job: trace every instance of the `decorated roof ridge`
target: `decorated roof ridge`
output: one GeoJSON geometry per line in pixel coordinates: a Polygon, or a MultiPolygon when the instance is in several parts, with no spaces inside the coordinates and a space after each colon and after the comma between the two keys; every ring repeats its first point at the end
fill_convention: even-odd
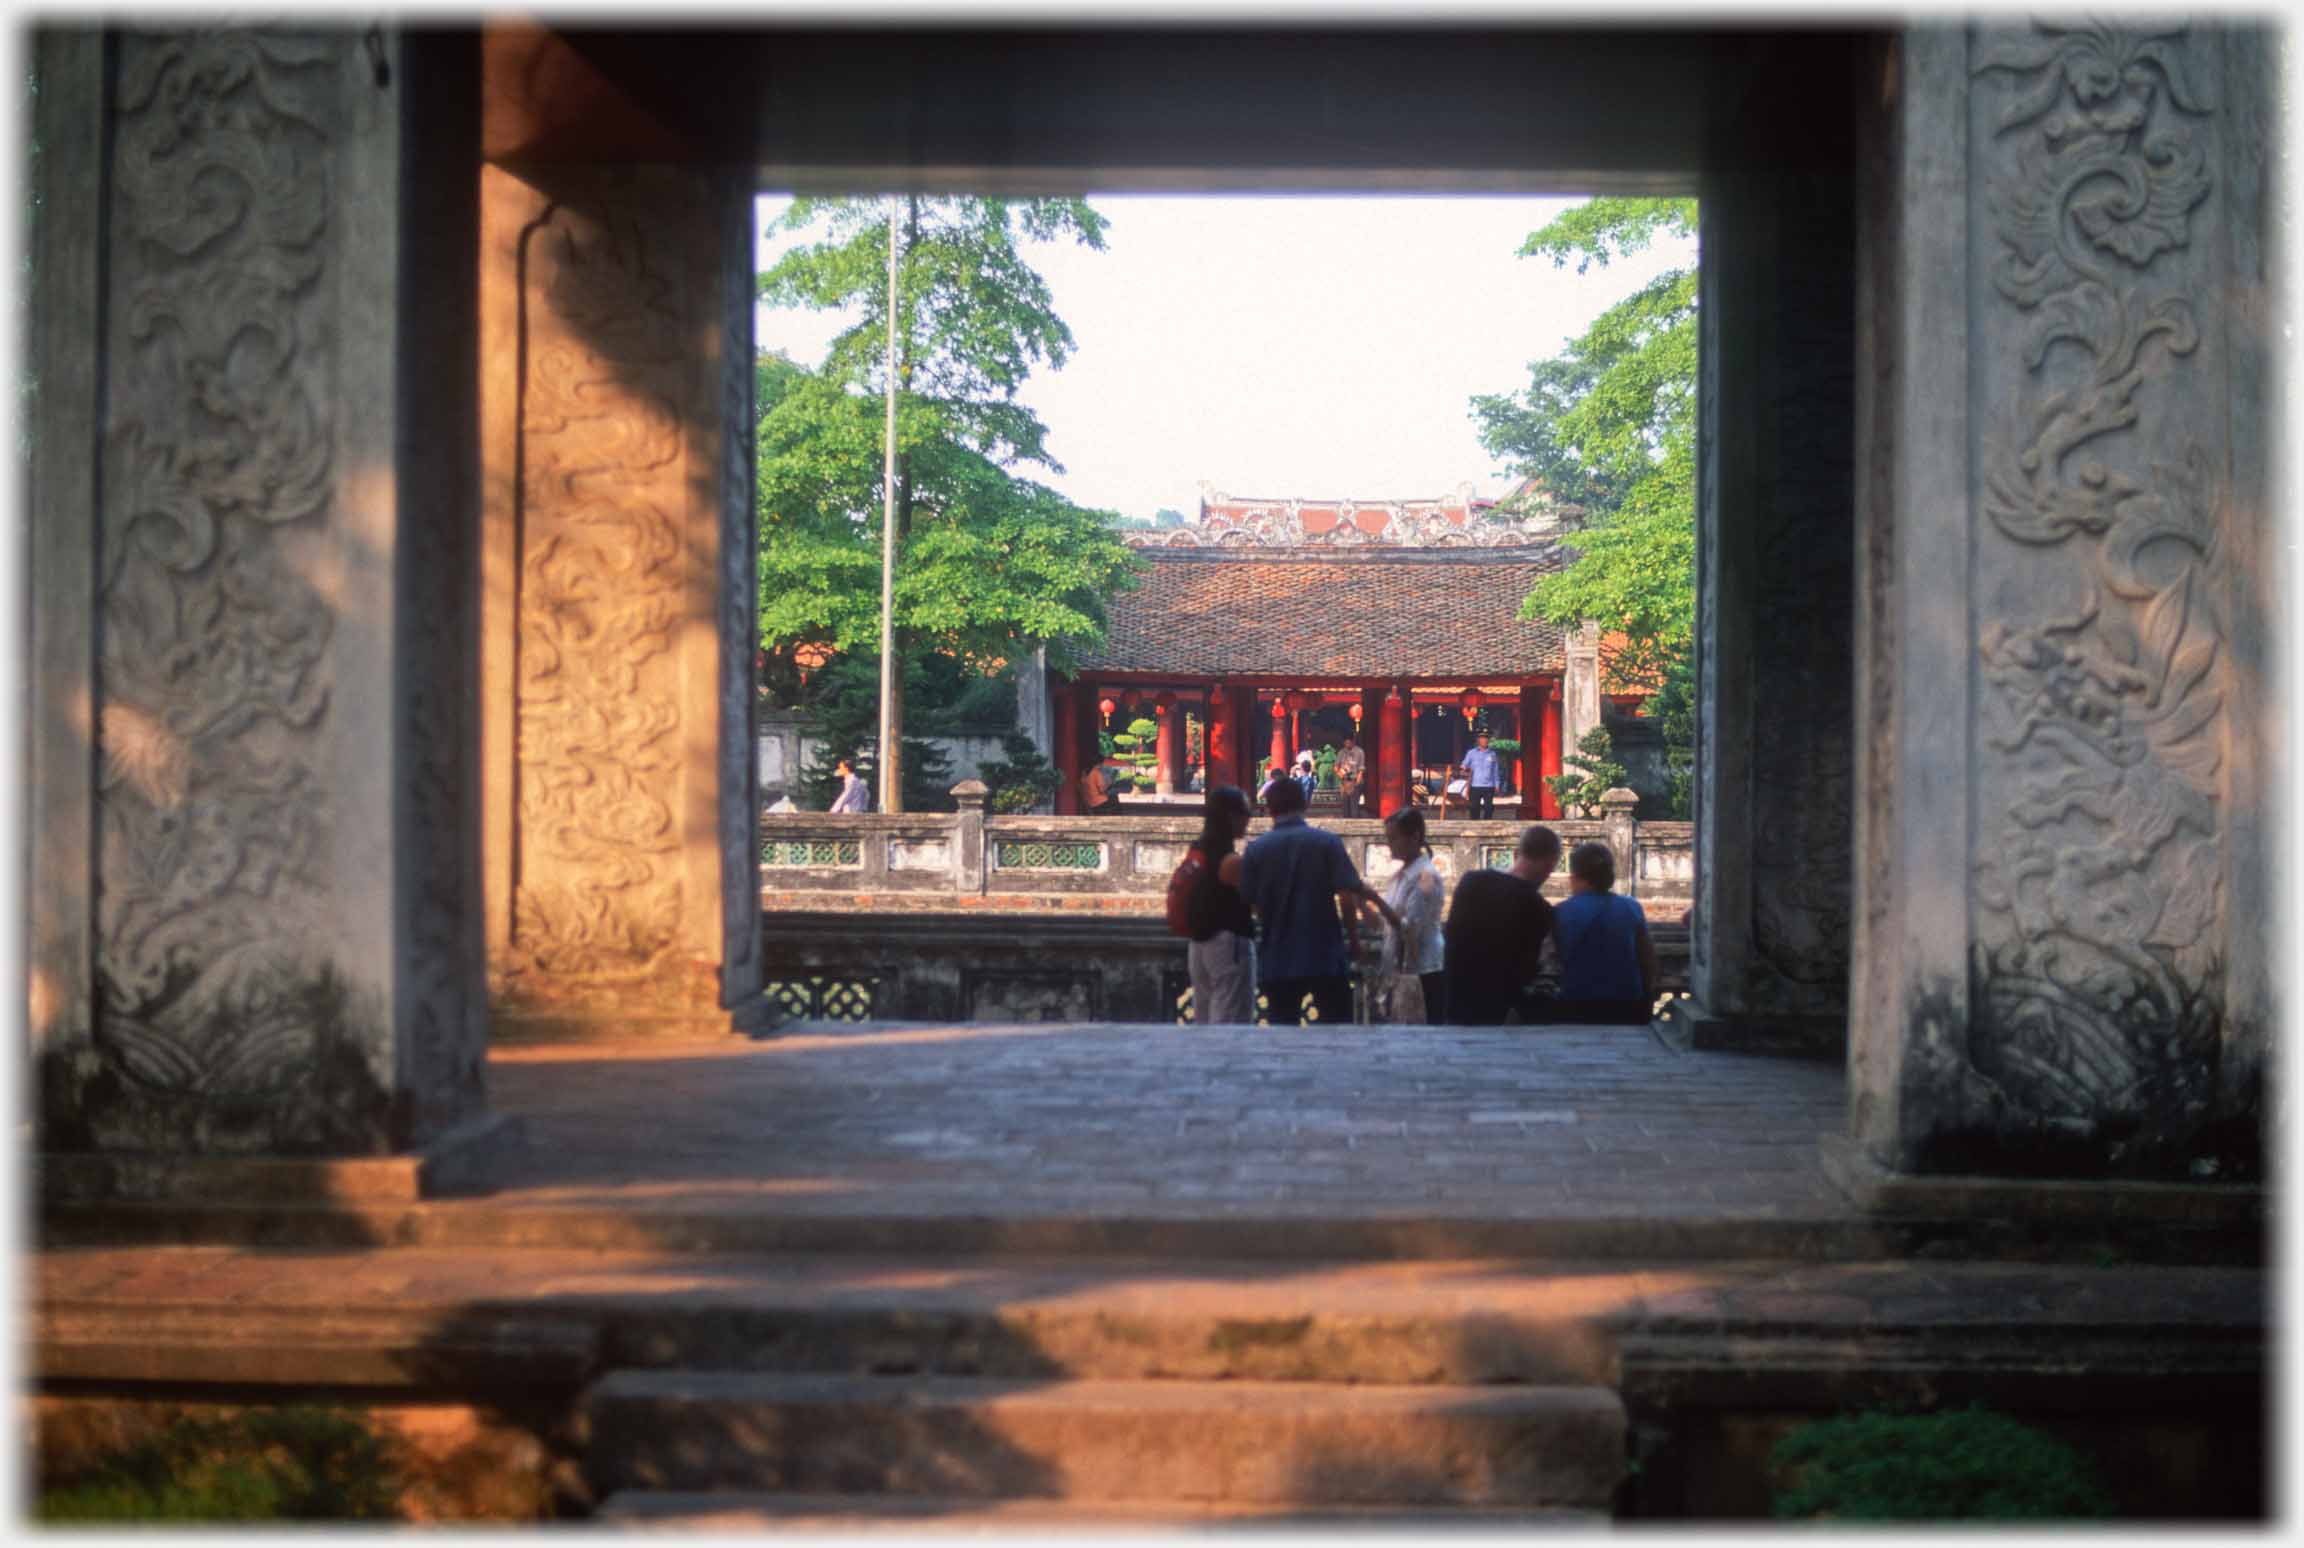
{"type": "Polygon", "coordinates": [[[1516,521],[1473,520],[1498,506],[1497,500],[1476,496],[1469,481],[1460,482],[1451,493],[1427,497],[1368,499],[1356,497],[1251,497],[1230,495],[1202,480],[1198,520],[1181,526],[1127,532],[1122,541],[1138,549],[1342,547],[1424,548],[1451,547],[1517,548],[1553,536],[1558,526],[1546,513],[1516,521]]]}
{"type": "Polygon", "coordinates": [[[1172,529],[1128,542],[1142,559],[1210,564],[1245,563],[1284,565],[1473,566],[1502,564],[1555,570],[1567,561],[1560,539],[1552,533],[1524,534],[1514,541],[1489,541],[1483,534],[1423,545],[1381,541],[1328,539],[1276,544],[1239,540],[1225,542],[1167,541],[1190,529],[1172,529]]]}

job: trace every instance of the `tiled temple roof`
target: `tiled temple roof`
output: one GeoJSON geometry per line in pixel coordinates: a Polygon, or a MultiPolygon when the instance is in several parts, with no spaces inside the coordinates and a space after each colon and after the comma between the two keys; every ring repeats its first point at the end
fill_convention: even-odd
{"type": "Polygon", "coordinates": [[[1549,623],[1520,621],[1518,611],[1537,576],[1560,565],[1558,549],[1548,543],[1511,551],[1393,549],[1277,550],[1146,549],[1141,584],[1113,599],[1106,642],[1083,662],[1082,671],[1139,671],[1189,677],[1264,674],[1341,677],[1508,679],[1562,670],[1561,632],[1549,623]]]}

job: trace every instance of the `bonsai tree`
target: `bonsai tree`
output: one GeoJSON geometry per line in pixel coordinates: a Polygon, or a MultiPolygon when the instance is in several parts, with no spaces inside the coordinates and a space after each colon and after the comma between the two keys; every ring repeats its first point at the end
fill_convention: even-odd
{"type": "Polygon", "coordinates": [[[978,776],[990,791],[990,810],[995,813],[1009,814],[1026,812],[1055,795],[1061,775],[1040,753],[1029,736],[1012,731],[1002,738],[1006,761],[981,764],[978,776]]]}
{"type": "Polygon", "coordinates": [[[1319,790],[1328,791],[1337,789],[1336,775],[1337,751],[1333,746],[1324,746],[1317,751],[1315,757],[1316,785],[1319,790]]]}
{"type": "Polygon", "coordinates": [[[1514,785],[1514,773],[1518,766],[1517,762],[1522,750],[1522,742],[1514,738],[1491,736],[1490,749],[1498,757],[1505,793],[1510,793],[1514,785]]]}
{"type": "Polygon", "coordinates": [[[1572,810],[1585,817],[1596,816],[1602,795],[1611,788],[1623,785],[1628,775],[1626,767],[1612,760],[1612,738],[1604,726],[1595,726],[1580,739],[1575,752],[1562,759],[1568,772],[1544,780],[1566,812],[1572,810]]]}

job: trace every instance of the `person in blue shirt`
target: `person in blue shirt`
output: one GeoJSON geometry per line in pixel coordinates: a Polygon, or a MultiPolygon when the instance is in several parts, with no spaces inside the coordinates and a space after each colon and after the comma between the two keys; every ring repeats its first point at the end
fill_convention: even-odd
{"type": "Polygon", "coordinates": [[[1644,1025],[1651,1020],[1658,976],[1656,953],[1639,903],[1612,891],[1615,875],[1614,854],[1605,843],[1587,842],[1575,846],[1569,858],[1571,896],[1554,907],[1553,936],[1560,964],[1559,997],[1547,1010],[1547,1020],[1644,1025]]]}
{"type": "Polygon", "coordinates": [[[1467,780],[1468,819],[1492,819],[1494,802],[1500,780],[1499,756],[1489,747],[1489,733],[1483,732],[1477,736],[1475,748],[1466,753],[1462,764],[1467,780]]]}
{"type": "Polygon", "coordinates": [[[1241,857],[1239,889],[1259,923],[1259,942],[1255,962],[1258,985],[1267,998],[1267,1019],[1272,1026],[1299,1025],[1303,1000],[1309,994],[1318,1023],[1349,1024],[1352,1019],[1350,931],[1362,905],[1370,905],[1396,930],[1400,919],[1379,894],[1361,879],[1339,837],[1305,822],[1306,794],[1296,779],[1281,776],[1261,792],[1274,826],[1247,846],[1241,857]]]}

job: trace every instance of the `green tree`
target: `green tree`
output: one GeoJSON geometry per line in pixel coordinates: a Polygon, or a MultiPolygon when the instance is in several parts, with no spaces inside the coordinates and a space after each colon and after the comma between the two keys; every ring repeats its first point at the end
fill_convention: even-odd
{"type": "MultiPolygon", "coordinates": [[[[1485,446],[1556,499],[1584,507],[1587,522],[1571,541],[1576,555],[1564,569],[1538,579],[1522,614],[1567,626],[1595,619],[1603,628],[1602,668],[1612,689],[1657,691],[1673,663],[1690,655],[1693,635],[1697,272],[1692,265],[1668,270],[1602,314],[1562,355],[1531,364],[1529,386],[1521,394],[1474,397],[1471,408],[1485,446]]],[[[1588,200],[1528,237],[1520,252],[1584,274],[1648,249],[1660,239],[1694,235],[1698,210],[1694,199],[1612,198],[1588,200]]]]}
{"type": "MultiPolygon", "coordinates": [[[[816,674],[809,706],[817,752],[801,772],[792,796],[803,809],[825,811],[839,787],[835,764],[848,760],[878,801],[878,761],[874,750],[878,726],[878,658],[876,650],[837,657],[816,674]]],[[[940,744],[925,738],[947,728],[926,716],[906,725],[902,771],[904,808],[909,811],[948,811],[954,807],[948,791],[954,782],[949,758],[940,744]]],[[[939,659],[931,653],[918,653],[903,663],[906,696],[914,703],[935,702],[939,659]]]]}
{"type": "Polygon", "coordinates": [[[1697,722],[1695,670],[1693,658],[1685,655],[1669,666],[1654,705],[1660,725],[1667,782],[1668,813],[1672,820],[1692,820],[1697,722]]]}
{"type": "Polygon", "coordinates": [[[1020,732],[1011,732],[1002,739],[1006,760],[981,764],[979,776],[988,788],[992,813],[1024,813],[1053,797],[1060,782],[1060,773],[1039,751],[1030,738],[1020,732]]]}
{"type": "MultiPolygon", "coordinates": [[[[1135,562],[1112,528],[1112,513],[1084,509],[1014,469],[1027,464],[1062,471],[1046,448],[1046,428],[1016,396],[1034,366],[1063,364],[1073,341],[1020,244],[1068,236],[1101,250],[1105,221],[1082,200],[907,199],[898,291],[897,560],[894,606],[899,657],[908,663],[898,703],[910,702],[911,660],[924,653],[944,655],[981,679],[1043,647],[1060,670],[1104,630],[1106,600],[1129,582],[1135,562]]],[[[803,646],[878,661],[880,592],[888,204],[874,199],[797,199],[778,225],[824,235],[785,254],[759,280],[770,304],[851,310],[859,318],[836,337],[820,370],[764,354],[758,372],[763,681],[789,686],[803,646]]],[[[876,694],[866,734],[877,728],[876,694]]]]}

